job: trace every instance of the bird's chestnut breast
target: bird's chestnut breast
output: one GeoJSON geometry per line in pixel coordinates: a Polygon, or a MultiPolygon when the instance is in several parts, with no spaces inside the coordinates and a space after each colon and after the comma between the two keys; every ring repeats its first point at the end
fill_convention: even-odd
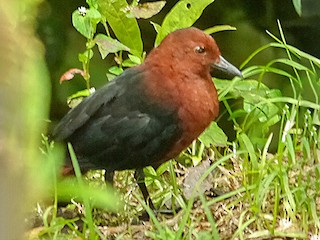
{"type": "Polygon", "coordinates": [[[191,144],[191,142],[199,136],[217,116],[219,111],[219,106],[216,88],[215,87],[209,74],[206,78],[191,73],[179,74],[176,71],[174,75],[169,74],[170,72],[159,74],[154,68],[151,75],[145,77],[145,91],[149,98],[165,108],[169,108],[177,112],[180,126],[182,130],[182,134],[179,140],[175,142],[171,149],[163,160],[164,161],[174,157],[191,144]]]}

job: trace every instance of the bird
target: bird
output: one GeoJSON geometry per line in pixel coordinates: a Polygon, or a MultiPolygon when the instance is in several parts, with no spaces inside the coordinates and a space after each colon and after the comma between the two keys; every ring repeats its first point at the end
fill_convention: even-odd
{"type": "MultiPolygon", "coordinates": [[[[121,74],[86,98],[82,102],[67,113],[53,130],[52,136],[55,141],[71,143],[76,154],[79,165],[82,172],[92,170],[103,169],[112,176],[114,171],[131,169],[136,170],[135,176],[144,198],[151,208],[155,209],[144,182],[143,167],[150,166],[156,168],[165,162],[176,157],[179,153],[185,149],[203,132],[218,115],[219,111],[218,95],[212,77],[224,79],[232,79],[236,77],[242,77],[241,71],[222,57],[214,38],[194,26],[170,32],[158,46],[151,50],[142,64],[127,69],[121,74]]],[[[67,173],[72,167],[69,157],[65,167],[67,173]]]]}

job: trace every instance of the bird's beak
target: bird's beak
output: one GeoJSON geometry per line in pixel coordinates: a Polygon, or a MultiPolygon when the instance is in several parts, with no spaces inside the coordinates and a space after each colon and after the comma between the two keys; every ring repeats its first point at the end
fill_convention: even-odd
{"type": "Polygon", "coordinates": [[[237,76],[240,77],[242,77],[242,75],[241,71],[226,60],[221,56],[220,57],[220,61],[211,65],[211,75],[214,77],[222,79],[226,79],[230,80],[237,76]]]}

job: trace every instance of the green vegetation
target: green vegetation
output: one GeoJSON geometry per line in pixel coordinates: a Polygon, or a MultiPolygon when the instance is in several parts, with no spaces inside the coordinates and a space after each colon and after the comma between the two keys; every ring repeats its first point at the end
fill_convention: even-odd
{"type": "MultiPolygon", "coordinates": [[[[70,144],[67,148],[71,153],[76,175],[74,179],[60,180],[58,175],[63,157],[61,149],[44,137],[42,151],[46,163],[41,165],[42,173],[36,176],[50,191],[45,192],[55,200],[52,205],[41,203],[32,215],[34,219],[40,218],[41,223],[37,224],[29,218],[29,223],[34,227],[29,233],[29,239],[73,239],[77,237],[84,239],[130,239],[134,238],[169,239],[268,239],[274,237],[303,239],[318,234],[320,227],[320,216],[319,113],[319,76],[320,60],[287,44],[279,22],[280,37],[268,32],[272,42],[258,49],[240,66],[245,79],[236,78],[231,81],[214,79],[221,100],[225,107],[216,123],[214,123],[184,152],[176,159],[164,164],[157,169],[145,168],[146,180],[155,204],[160,208],[183,209],[171,215],[156,215],[146,206],[134,181],[131,171],[118,172],[115,177],[115,187],[119,194],[115,196],[109,186],[105,185],[101,171],[91,172],[84,178],[82,177],[70,144]],[[254,65],[254,58],[262,52],[277,50],[279,57],[261,66],[254,65]],[[219,125],[227,118],[232,121],[235,133],[235,139],[228,139],[219,125]],[[267,87],[268,81],[273,79],[288,82],[290,87],[287,91],[267,87]],[[146,211],[151,220],[142,224],[138,218],[142,211],[146,211]],[[58,207],[58,199],[73,202],[66,207],[58,207]]],[[[81,73],[86,83],[87,89],[73,95],[73,99],[90,94],[90,62],[94,55],[93,49],[97,46],[102,58],[113,53],[116,65],[108,69],[107,76],[110,81],[127,67],[131,67],[143,62],[145,55],[137,19],[149,17],[161,10],[162,3],[151,3],[141,6],[135,0],[129,7],[125,0],[111,1],[87,0],[88,8],[82,7],[72,13],[72,21],[75,28],[87,41],[85,51],[78,55],[84,69],[70,70],[69,74],[81,73]],[[105,34],[96,34],[97,24],[104,26],[105,34]],[[117,39],[112,38],[111,29],[117,39]]],[[[167,15],[162,24],[152,23],[157,33],[155,46],[170,32],[176,29],[193,25],[212,1],[180,1],[167,15]]],[[[235,29],[229,26],[220,26],[206,30],[211,32],[235,29]]],[[[73,79],[64,75],[61,81],[73,79]]]]}

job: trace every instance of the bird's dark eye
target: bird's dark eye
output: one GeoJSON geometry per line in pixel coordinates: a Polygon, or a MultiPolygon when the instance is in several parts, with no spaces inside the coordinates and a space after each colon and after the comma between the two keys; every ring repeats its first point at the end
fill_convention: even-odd
{"type": "Polygon", "coordinates": [[[196,46],[194,50],[195,52],[201,54],[205,53],[205,47],[201,46],[196,46]]]}

